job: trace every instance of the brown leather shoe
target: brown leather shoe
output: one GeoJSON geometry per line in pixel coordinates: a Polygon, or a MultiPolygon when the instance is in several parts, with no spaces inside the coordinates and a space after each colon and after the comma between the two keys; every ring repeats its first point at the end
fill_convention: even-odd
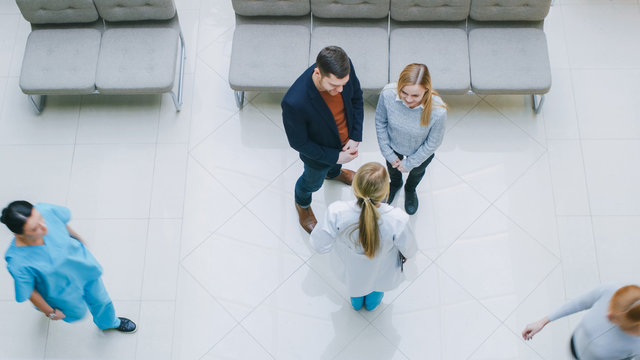
{"type": "Polygon", "coordinates": [[[351,170],[347,169],[341,169],[341,173],[337,176],[333,178],[330,178],[330,180],[336,180],[341,182],[347,185],[351,186],[355,172],[351,170]]]}
{"type": "Polygon", "coordinates": [[[302,208],[295,202],[296,209],[298,213],[299,218],[299,222],[303,229],[310,234],[316,225],[317,221],[315,216],[310,206],[306,208],[302,208]]]}

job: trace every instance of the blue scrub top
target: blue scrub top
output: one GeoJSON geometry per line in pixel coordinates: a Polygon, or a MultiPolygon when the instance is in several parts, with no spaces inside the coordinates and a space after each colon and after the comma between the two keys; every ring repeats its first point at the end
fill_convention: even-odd
{"type": "Polygon", "coordinates": [[[81,242],[71,237],[66,227],[71,217],[70,209],[64,207],[43,203],[39,203],[34,206],[43,216],[48,232],[44,237],[44,245],[30,246],[16,246],[14,238],[5,254],[8,269],[15,281],[15,292],[17,301],[22,302],[29,299],[34,289],[38,291],[50,305],[59,308],[65,308],[65,305],[73,305],[82,299],[84,285],[88,282],[98,279],[102,273],[102,268],[94,257],[81,242]]]}

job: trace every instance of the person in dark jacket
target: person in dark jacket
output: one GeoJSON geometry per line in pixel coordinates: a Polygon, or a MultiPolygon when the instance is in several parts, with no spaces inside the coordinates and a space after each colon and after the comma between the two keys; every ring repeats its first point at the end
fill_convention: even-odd
{"type": "Polygon", "coordinates": [[[351,161],[358,156],[358,145],[362,141],[363,107],[362,91],[352,63],[343,49],[336,46],[330,46],[321,50],[316,59],[316,63],[307,69],[293,84],[284,97],[281,104],[284,126],[290,146],[300,153],[300,157],[304,164],[304,171],[295,184],[295,204],[301,225],[309,234],[318,223],[310,206],[313,193],[321,187],[325,179],[338,180],[350,186],[355,171],[343,169],[342,165],[351,161]]]}

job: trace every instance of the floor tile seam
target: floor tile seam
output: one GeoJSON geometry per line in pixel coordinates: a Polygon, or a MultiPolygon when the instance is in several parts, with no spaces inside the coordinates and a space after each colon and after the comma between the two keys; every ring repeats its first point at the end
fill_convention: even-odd
{"type": "Polygon", "coordinates": [[[265,93],[264,91],[260,91],[259,94],[247,102],[249,103],[255,108],[267,119],[272,123],[279,129],[286,132],[284,129],[269,116],[256,104],[253,101],[257,99],[259,95],[265,93]]]}
{"type": "MultiPolygon", "coordinates": [[[[563,259],[557,255],[546,245],[542,243],[539,239],[535,237],[530,233],[521,225],[515,220],[499,208],[496,205],[495,209],[504,216],[518,228],[545,250],[550,255],[554,258],[560,263],[563,259]]],[[[558,230],[557,223],[557,217],[555,216],[552,218],[556,225],[556,235],[558,230]]],[[[559,238],[555,238],[558,240],[558,247],[559,245],[559,238]]]]}
{"type": "Polygon", "coordinates": [[[484,194],[479,191],[476,187],[471,184],[463,177],[442,161],[437,153],[436,152],[435,160],[436,160],[451,173],[463,184],[467,186],[474,192],[484,200],[491,205],[492,205],[494,201],[492,200],[484,194]]]}
{"type": "MultiPolygon", "coordinates": [[[[532,140],[546,150],[546,143],[542,144],[539,140],[535,138],[524,129],[516,122],[512,119],[499,108],[495,106],[485,99],[483,99],[484,102],[496,111],[506,119],[513,125],[515,126],[530,139],[532,140]]],[[[542,133],[545,134],[546,139],[546,128],[543,113],[536,114],[535,122],[541,124],[542,128],[542,133]]],[[[522,95],[526,97],[528,95],[522,95]]],[[[532,109],[531,111],[535,113],[532,109]]]]}
{"type": "Polygon", "coordinates": [[[190,126],[190,131],[188,151],[190,155],[196,148],[197,148],[202,144],[212,135],[216,132],[240,113],[238,109],[234,113],[217,125],[208,133],[198,141],[192,145],[191,132],[191,128],[193,123],[193,119],[191,119],[190,126]]]}
{"type": "MultiPolygon", "coordinates": [[[[506,323],[523,305],[532,295],[544,283],[550,278],[552,273],[559,269],[561,271],[563,270],[562,263],[558,262],[560,263],[555,264],[553,268],[546,274],[542,280],[535,286],[533,288],[511,312],[506,316],[504,321],[502,323],[506,326],[504,327],[510,328],[506,323]]],[[[563,273],[563,290],[566,294],[566,290],[564,284],[564,271],[563,273]]]]}
{"type": "MultiPolygon", "coordinates": [[[[216,43],[228,33],[228,32],[235,31],[235,24],[228,27],[228,28],[223,31],[216,37],[207,45],[203,48],[198,50],[198,48],[195,49],[195,53],[196,57],[202,59],[201,54],[208,50],[216,43]]],[[[231,41],[228,41],[232,43],[232,38],[231,41]]]]}
{"type": "Polygon", "coordinates": [[[545,156],[548,156],[548,149],[543,148],[541,153],[509,184],[505,189],[496,196],[495,200],[488,199],[492,205],[497,207],[496,203],[501,200],[503,196],[509,192],[524,176],[528,174],[531,169],[545,156]]]}
{"type": "MultiPolygon", "coordinates": [[[[229,80],[223,77],[223,75],[219,73],[220,72],[210,66],[199,54],[196,55],[200,62],[202,63],[220,78],[229,88],[231,90],[229,82],[229,80]]],[[[212,46],[216,41],[215,39],[209,46],[212,46]]],[[[226,29],[225,34],[227,30],[226,29]]]]}
{"type": "Polygon", "coordinates": [[[559,257],[561,268],[563,275],[563,298],[566,299],[566,287],[565,283],[564,261],[563,250],[562,252],[563,246],[561,245],[562,241],[560,233],[560,227],[558,221],[557,203],[554,188],[554,177],[551,170],[551,161],[550,156],[547,156],[547,165],[549,169],[550,179],[552,189],[551,194],[553,201],[553,211],[554,215],[553,218],[555,222],[556,228],[555,232],[557,237],[558,245],[559,257]]]}
{"type": "MultiPolygon", "coordinates": [[[[500,319],[500,317],[492,312],[488,307],[486,307],[484,303],[473,294],[455,278],[450,274],[442,267],[437,263],[434,262],[434,265],[452,281],[459,287],[464,290],[464,292],[480,306],[489,314],[500,324],[504,324],[504,321],[500,319]]],[[[507,320],[509,316],[504,319],[507,320]]]]}
{"type": "Polygon", "coordinates": [[[259,347],[273,360],[277,360],[254,336],[254,335],[245,328],[239,320],[237,324],[216,343],[201,357],[198,359],[200,360],[204,359],[204,357],[211,353],[215,348],[229,336],[234,331],[238,328],[241,328],[259,347]]]}
{"type": "Polygon", "coordinates": [[[259,220],[262,225],[272,234],[277,238],[293,253],[297,256],[305,263],[312,257],[305,259],[299,254],[282,238],[270,228],[264,220],[251,210],[251,209],[248,205],[254,202],[263,192],[271,187],[275,182],[278,179],[292,167],[296,164],[298,160],[294,161],[294,162],[284,169],[271,181],[261,190],[250,199],[247,202],[243,207],[244,208],[257,219],[259,220]]]}
{"type": "MultiPolygon", "coordinates": [[[[343,305],[346,304],[348,308],[351,308],[351,304],[349,300],[343,297],[341,293],[336,290],[327,280],[306,261],[303,265],[306,265],[317,277],[321,279],[323,284],[333,292],[339,298],[343,300],[343,305]]],[[[358,311],[357,314],[368,324],[372,323],[367,318],[358,311]]],[[[325,293],[321,296],[327,296],[325,293]]],[[[312,256],[308,259],[310,259],[314,256],[312,256]]]]}
{"type": "MultiPolygon", "coordinates": [[[[191,277],[192,281],[194,281],[201,289],[203,291],[228,315],[230,319],[232,319],[234,323],[233,329],[239,322],[233,315],[218,299],[215,295],[211,293],[207,287],[198,279],[196,277],[184,264],[180,263],[179,265],[186,274],[191,277]]],[[[229,330],[226,334],[232,330],[229,330]]]]}
{"type": "Polygon", "coordinates": [[[504,327],[511,333],[516,336],[527,348],[537,355],[538,355],[540,360],[546,360],[544,356],[540,353],[532,346],[533,342],[529,341],[520,340],[522,338],[522,334],[514,332],[511,328],[505,325],[504,327]]]}
{"type": "Polygon", "coordinates": [[[47,321],[46,329],[45,342],[43,352],[43,357],[41,358],[46,359],[47,357],[47,352],[49,340],[49,333],[51,329],[50,323],[52,322],[50,320],[48,323],[47,321]]]}
{"type": "Polygon", "coordinates": [[[468,95],[475,96],[478,100],[475,105],[474,105],[457,120],[451,127],[447,128],[445,128],[445,135],[460,124],[466,117],[482,103],[484,99],[478,95],[476,94],[470,94],[468,95]]]}
{"type": "MultiPolygon", "coordinates": [[[[238,203],[242,205],[241,208],[243,208],[247,205],[240,199],[226,186],[221,182],[219,178],[215,175],[201,162],[189,151],[188,155],[190,159],[197,163],[197,165],[219,184],[221,188],[231,195],[238,203]]],[[[227,219],[225,223],[229,220],[227,219]]],[[[236,211],[234,215],[237,213],[236,211]]],[[[218,227],[216,230],[220,228],[218,227]]]]}
{"type": "MultiPolygon", "coordinates": [[[[19,56],[20,52],[16,51],[17,44],[17,40],[20,34],[20,22],[23,18],[20,16],[20,12],[16,13],[0,13],[0,15],[5,16],[9,16],[9,15],[13,16],[16,20],[15,25],[15,33],[10,45],[6,47],[12,49],[12,53],[9,59],[9,65],[6,70],[6,74],[2,77],[10,75],[15,56],[19,56]]],[[[26,47],[26,42],[25,45],[26,47]]]]}
{"type": "MultiPolygon", "coordinates": [[[[370,327],[372,323],[366,322],[363,328],[356,332],[355,331],[353,335],[350,340],[345,341],[345,344],[336,351],[335,355],[330,359],[335,360],[350,346],[348,345],[350,345],[355,342],[360,335],[366,330],[369,325],[370,327]]],[[[350,303],[348,307],[351,307],[350,303]]]]}
{"type": "MultiPolygon", "coordinates": [[[[577,130],[579,139],[578,140],[579,147],[584,180],[585,185],[587,206],[591,228],[592,240],[594,248],[594,253],[596,260],[598,280],[600,282],[602,281],[601,268],[602,264],[598,255],[598,246],[595,233],[595,228],[593,220],[593,212],[591,202],[591,194],[587,172],[587,166],[584,153],[585,153],[584,142],[580,125],[580,118],[576,110],[577,130]]],[[[577,109],[577,102],[575,92],[575,79],[574,68],[569,73],[571,84],[573,90],[572,94],[574,109],[577,109]]]]}
{"type": "MultiPolygon", "coordinates": [[[[199,57],[200,53],[207,49],[211,46],[223,36],[231,29],[235,30],[236,25],[235,23],[235,19],[233,19],[233,24],[226,28],[215,37],[203,47],[199,50],[200,36],[202,30],[204,30],[199,27],[202,23],[202,17],[204,16],[206,17],[205,13],[201,7],[198,11],[199,15],[198,18],[198,31],[196,37],[196,42],[195,53],[196,57],[199,57]]],[[[230,20],[233,16],[229,16],[230,20]]]]}
{"type": "MultiPolygon", "coordinates": [[[[244,322],[260,307],[287,282],[291,279],[291,277],[297,273],[301,269],[307,264],[304,263],[299,263],[301,264],[276,286],[266,295],[246,314],[242,318],[238,320],[232,314],[231,316],[238,324],[242,326],[245,331],[251,335],[254,340],[263,347],[261,343],[254,337],[249,330],[244,327],[243,322],[244,322]]],[[[268,350],[267,353],[271,354],[268,350]]]]}
{"type": "Polygon", "coordinates": [[[502,323],[500,323],[475,349],[465,358],[468,360],[472,359],[475,354],[481,349],[483,345],[487,343],[492,336],[496,334],[500,327],[504,326],[507,327],[502,323]]]}
{"type": "Polygon", "coordinates": [[[74,172],[74,165],[76,162],[76,158],[78,145],[77,143],[80,126],[80,115],[82,107],[85,97],[81,95],[78,107],[76,122],[76,126],[73,147],[69,172],[69,175],[67,185],[67,192],[65,198],[65,205],[69,206],[70,197],[72,189],[72,183],[74,172]]]}
{"type": "MultiPolygon", "coordinates": [[[[217,228],[206,235],[203,240],[199,241],[193,248],[193,249],[183,256],[179,256],[179,263],[181,264],[186,260],[201,247],[205,245],[204,244],[215,236],[219,236],[215,232],[227,223],[229,219],[230,219],[238,213],[236,212],[230,218],[217,228]]],[[[181,236],[181,244],[184,239],[183,240],[181,236]]]]}
{"type": "MultiPolygon", "coordinates": [[[[401,348],[394,343],[389,337],[374,324],[373,320],[370,324],[371,327],[376,331],[386,340],[403,356],[408,360],[415,360],[410,357],[410,356],[403,352],[401,348]]],[[[383,312],[387,310],[386,307],[383,311],[383,312]]],[[[379,316],[375,318],[377,319],[379,316]]],[[[340,354],[339,352],[338,357],[340,354]]]]}
{"type": "MultiPolygon", "coordinates": [[[[416,283],[418,278],[419,278],[431,268],[434,264],[433,260],[432,262],[425,267],[422,271],[419,271],[415,278],[409,282],[409,283],[392,301],[388,303],[386,307],[376,315],[372,317],[370,321],[369,321],[371,325],[375,327],[374,323],[383,313],[387,311],[390,305],[391,305],[411,287],[416,283]]],[[[392,340],[387,338],[390,342],[392,340]]],[[[377,330],[381,331],[376,327],[377,330]]],[[[365,319],[368,320],[370,319],[365,319]]]]}
{"type": "Polygon", "coordinates": [[[459,235],[447,246],[441,251],[433,258],[426,255],[423,250],[419,250],[428,258],[435,264],[443,255],[467,233],[471,227],[475,225],[491,208],[496,208],[490,203],[465,229],[461,231],[459,235]]]}

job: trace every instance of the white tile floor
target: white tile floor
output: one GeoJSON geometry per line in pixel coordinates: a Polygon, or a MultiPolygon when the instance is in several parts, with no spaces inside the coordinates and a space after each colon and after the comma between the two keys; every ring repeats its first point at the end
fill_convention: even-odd
{"type": "MultiPolygon", "coordinates": [[[[73,226],[86,237],[105,270],[104,279],[119,312],[138,321],[139,331],[133,335],[99,332],[88,317],[77,324],[50,322],[27,305],[14,302],[11,277],[0,270],[0,359],[383,359],[569,359],[567,341],[579,315],[553,323],[532,341],[525,344],[518,335],[524,325],[601,282],[618,281],[638,282],[640,239],[640,90],[640,2],[636,0],[555,0],[546,25],[554,82],[541,115],[532,114],[525,96],[467,96],[445,97],[450,106],[445,140],[419,189],[421,207],[411,222],[422,252],[406,266],[410,281],[386,295],[380,308],[370,313],[351,310],[343,286],[333,278],[326,256],[313,255],[293,208],[293,185],[303,166],[286,142],[278,107],[282,94],[251,93],[245,109],[238,111],[226,80],[235,18],[229,0],[186,0],[177,2],[188,49],[184,110],[176,114],[169,96],[101,97],[51,97],[43,114],[36,117],[17,84],[28,27],[12,0],[0,0],[0,204],[19,199],[66,204],[74,213],[73,226]]],[[[354,169],[366,161],[380,161],[373,124],[375,97],[368,97],[361,157],[348,166],[354,169]]],[[[328,203],[351,196],[349,188],[330,182],[314,195],[314,211],[322,217],[328,203]]],[[[0,236],[8,241],[10,234],[3,226],[0,236]]]]}

